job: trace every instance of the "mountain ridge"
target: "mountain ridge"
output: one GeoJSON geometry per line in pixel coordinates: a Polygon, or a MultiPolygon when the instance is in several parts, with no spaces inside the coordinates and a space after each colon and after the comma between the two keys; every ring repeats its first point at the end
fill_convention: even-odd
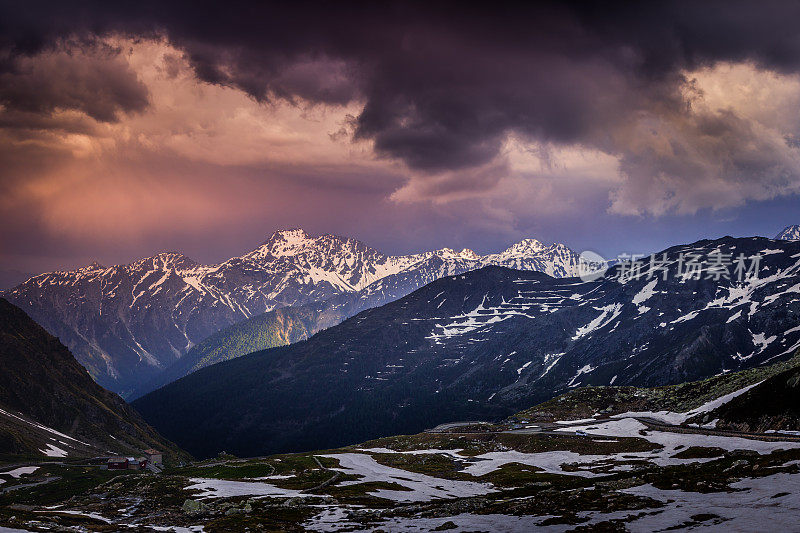
{"type": "Polygon", "coordinates": [[[3,372],[0,378],[0,454],[64,457],[90,457],[111,452],[121,454],[141,453],[145,448],[157,448],[170,454],[172,459],[186,458],[186,454],[164,439],[143,421],[139,415],[117,395],[100,387],[59,341],[46,332],[20,309],[0,297],[0,361],[3,365],[3,372]]]}
{"type": "Polygon", "coordinates": [[[558,279],[539,273],[492,267],[440,279],[397,301],[364,311],[297,344],[262,351],[204,368],[133,402],[153,425],[200,456],[224,449],[243,455],[331,447],[384,435],[413,432],[452,420],[497,419],[581,385],[610,385],[658,386],[706,378],[717,373],[735,371],[790,357],[800,344],[800,242],[725,237],[666,249],[666,273],[648,278],[649,261],[638,261],[644,277],[615,279],[631,266],[618,264],[599,280],[558,279]],[[762,257],[760,275],[736,279],[694,278],[681,269],[686,255],[762,257]]]}
{"type": "MultiPolygon", "coordinates": [[[[329,299],[298,306],[289,306],[273,310],[244,320],[216,332],[188,350],[186,354],[152,379],[140,385],[129,395],[130,399],[136,399],[166,384],[203,367],[259,350],[289,344],[303,340],[324,329],[335,325],[364,310],[382,305],[442,277],[465,272],[469,268],[455,268],[439,255],[433,255],[425,261],[425,267],[387,276],[356,292],[340,294],[329,299]]],[[[540,271],[540,265],[530,263],[535,253],[557,251],[565,255],[572,253],[565,246],[558,244],[547,246],[534,239],[525,239],[503,252],[484,256],[484,263],[501,265],[525,270],[540,271]]],[[[444,248],[444,257],[452,250],[444,248]]],[[[462,250],[459,255],[470,256],[462,250]]]]}
{"type": "Polygon", "coordinates": [[[179,252],[164,252],[123,265],[107,267],[94,263],[76,270],[44,273],[0,294],[17,305],[65,343],[100,384],[124,395],[169,367],[196,344],[223,328],[277,308],[310,304],[361,291],[383,301],[393,300],[439,277],[497,263],[518,268],[541,270],[559,277],[576,273],[579,255],[562,245],[511,247],[497,254],[456,253],[448,248],[409,255],[389,256],[355,239],[328,235],[313,237],[301,229],[276,231],[256,249],[214,265],[201,265],[179,252]]]}

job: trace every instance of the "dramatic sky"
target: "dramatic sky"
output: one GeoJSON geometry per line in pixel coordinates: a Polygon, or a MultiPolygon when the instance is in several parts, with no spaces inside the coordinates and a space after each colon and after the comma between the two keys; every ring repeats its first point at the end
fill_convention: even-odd
{"type": "Polygon", "coordinates": [[[164,250],[178,250],[201,262],[215,262],[251,249],[278,228],[302,227],[311,232],[353,236],[391,254],[446,246],[494,252],[523,237],[563,242],[577,250],[592,249],[610,257],[620,252],[650,252],[672,244],[725,235],[772,235],[800,218],[800,9],[797,2],[676,2],[528,3],[525,7],[496,1],[469,8],[466,3],[346,3],[128,2],[26,2],[0,2],[0,269],[32,272],[83,265],[95,259],[107,264],[124,263],[164,250]]]}

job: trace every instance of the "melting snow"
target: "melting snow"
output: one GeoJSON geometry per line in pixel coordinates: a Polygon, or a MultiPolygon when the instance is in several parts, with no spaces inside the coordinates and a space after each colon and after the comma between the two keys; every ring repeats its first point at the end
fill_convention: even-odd
{"type": "Polygon", "coordinates": [[[753,334],[753,343],[759,348],[756,353],[763,352],[770,343],[777,339],[777,336],[771,336],[766,338],[764,333],[757,334],[753,334]]]}
{"type": "Polygon", "coordinates": [[[578,328],[575,335],[571,339],[576,340],[593,332],[603,327],[613,321],[620,313],[622,308],[622,304],[617,303],[595,309],[601,310],[601,314],[590,322],[585,326],[578,328]]]}
{"type": "MultiPolygon", "coordinates": [[[[705,493],[658,489],[649,484],[622,490],[627,493],[662,501],[666,505],[657,513],[644,513],[637,519],[625,525],[630,530],[636,532],[662,531],[680,527],[693,521],[692,517],[701,514],[710,514],[722,517],[725,521],[715,525],[701,526],[697,529],[712,529],[720,531],[791,531],[797,529],[797,518],[800,513],[800,500],[794,496],[800,491],[800,475],[781,473],[775,475],[743,480],[730,485],[735,492],[721,492],[705,493]],[[785,497],[775,498],[778,492],[789,492],[785,497]]],[[[612,514],[623,516],[630,512],[618,512],[612,514]]],[[[613,517],[600,515],[596,518],[608,519],[613,517]]]]}
{"type": "Polygon", "coordinates": [[[652,297],[654,293],[654,289],[658,281],[657,277],[646,284],[639,293],[638,293],[633,297],[632,302],[634,305],[638,306],[640,314],[646,312],[649,308],[639,305],[642,303],[652,297]]]}
{"type": "Polygon", "coordinates": [[[800,448],[800,442],[763,441],[739,437],[697,434],[686,434],[666,431],[648,430],[646,425],[632,418],[621,418],[606,422],[567,428],[560,428],[556,431],[585,431],[590,435],[598,435],[614,437],[637,436],[664,447],[660,450],[651,453],[650,460],[661,466],[665,466],[673,464],[683,464],[685,460],[673,459],[672,456],[684,448],[693,446],[704,447],[718,447],[728,451],[739,449],[751,450],[761,454],[767,454],[779,449],[800,448]],[[646,430],[646,434],[640,435],[640,430],[646,430]]]}
{"type": "Polygon", "coordinates": [[[528,361],[521,367],[517,369],[517,374],[520,375],[521,375],[522,371],[529,366],[532,362],[533,361],[528,361]]]}
{"type": "Polygon", "coordinates": [[[401,490],[379,489],[369,492],[372,496],[398,501],[411,502],[445,498],[468,497],[480,495],[497,491],[489,484],[466,481],[448,480],[408,471],[382,465],[369,455],[356,453],[344,453],[321,456],[337,459],[341,467],[331,469],[361,476],[360,480],[341,482],[339,486],[355,485],[371,482],[389,482],[398,484],[409,490],[401,490]]]}
{"type": "Polygon", "coordinates": [[[692,320],[692,319],[696,318],[699,313],[699,311],[693,311],[689,313],[678,318],[677,319],[670,322],[671,324],[675,324],[683,322],[692,320]]]}
{"type": "Polygon", "coordinates": [[[34,473],[36,471],[40,468],[36,466],[26,466],[24,467],[20,467],[4,472],[0,472],[0,475],[6,475],[10,476],[15,479],[18,479],[20,476],[34,473]]]}
{"type": "Polygon", "coordinates": [[[67,453],[66,451],[53,445],[48,443],[46,446],[46,448],[40,449],[40,452],[49,457],[66,457],[67,453]]]}
{"type": "Polygon", "coordinates": [[[43,425],[33,421],[27,420],[19,416],[9,412],[0,409],[0,414],[9,417],[14,418],[24,423],[40,429],[51,433],[60,437],[65,438],[83,445],[88,446],[90,445],[75,438],[43,425]]]}
{"type": "Polygon", "coordinates": [[[738,310],[738,311],[729,317],[726,321],[726,323],[729,323],[739,318],[740,318],[742,313],[741,310],[738,310]]]}
{"type": "Polygon", "coordinates": [[[201,498],[221,498],[242,496],[263,497],[302,497],[308,495],[296,490],[286,489],[280,488],[268,483],[260,482],[236,481],[218,479],[202,478],[191,478],[192,485],[186,487],[185,490],[198,490],[203,491],[196,497],[201,498]]]}
{"type": "Polygon", "coordinates": [[[581,375],[592,372],[595,368],[588,364],[578,370],[575,376],[571,380],[568,384],[568,387],[574,387],[580,384],[575,382],[581,375]]]}
{"type": "Polygon", "coordinates": [[[543,373],[541,374],[540,378],[545,376],[558,362],[565,353],[566,352],[554,354],[546,354],[544,360],[544,364],[549,365],[545,369],[543,373]]]}

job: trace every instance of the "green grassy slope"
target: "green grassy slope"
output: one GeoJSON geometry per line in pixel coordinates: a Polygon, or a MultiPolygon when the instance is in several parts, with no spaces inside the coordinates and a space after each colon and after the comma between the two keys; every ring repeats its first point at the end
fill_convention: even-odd
{"type": "Polygon", "coordinates": [[[317,313],[310,305],[277,309],[220,330],[192,348],[183,356],[151,381],[144,384],[131,394],[129,399],[134,399],[202,368],[261,350],[294,343],[309,337],[317,331],[317,313]]]}

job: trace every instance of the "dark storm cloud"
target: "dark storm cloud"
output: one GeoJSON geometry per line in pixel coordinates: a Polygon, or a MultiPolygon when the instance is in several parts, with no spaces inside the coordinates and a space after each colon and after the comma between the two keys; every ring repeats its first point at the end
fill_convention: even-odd
{"type": "MultiPolygon", "coordinates": [[[[5,50],[23,55],[41,49],[66,36],[118,31],[140,34],[163,32],[186,51],[201,79],[237,87],[259,99],[299,97],[311,102],[341,103],[360,96],[368,103],[358,122],[357,135],[375,139],[379,152],[402,159],[413,167],[431,169],[470,166],[488,161],[497,153],[500,138],[510,130],[555,141],[583,141],[611,118],[634,112],[641,106],[670,105],[678,70],[720,60],[753,60],[771,68],[795,71],[800,60],[800,4],[792,2],[693,2],[541,3],[522,5],[495,2],[476,9],[457,3],[397,3],[391,6],[330,3],[248,3],[144,2],[122,7],[103,2],[7,4],[0,16],[5,50]]],[[[20,106],[73,105],[90,94],[96,85],[92,83],[65,97],[52,90],[37,102],[26,102],[25,87],[6,90],[5,100],[20,106]]],[[[141,105],[140,95],[128,94],[120,83],[108,90],[121,107],[141,105]]],[[[85,108],[105,119],[114,108],[101,102],[85,108]]],[[[119,77],[104,72],[113,84],[119,77]]]]}
{"type": "MultiPolygon", "coordinates": [[[[35,2],[5,7],[0,13],[7,64],[14,64],[64,38],[91,39],[92,35],[119,32],[135,35],[163,35],[183,50],[202,81],[239,88],[261,102],[275,99],[337,105],[357,99],[366,105],[354,122],[354,137],[373,140],[376,153],[405,162],[411,169],[430,174],[480,167],[492,163],[509,134],[536,141],[582,145],[618,156],[628,177],[646,188],[648,177],[679,166],[679,151],[648,166],[652,148],[634,148],[618,132],[646,112],[668,120],[679,120],[689,112],[681,90],[686,82],[682,72],[723,61],[752,61],[766,68],[792,73],[800,70],[800,2],[597,2],[493,3],[471,8],[462,3],[371,3],[362,5],[335,3],[213,3],[144,1],[122,6],[104,2],[63,3],[35,2]]],[[[110,120],[121,110],[139,109],[147,101],[123,72],[94,69],[79,86],[63,92],[61,84],[36,90],[38,78],[9,74],[1,96],[8,107],[44,111],[61,106],[81,109],[100,120],[110,120]]],[[[708,135],[698,129],[711,117],[683,130],[683,143],[708,135]]],[[[721,138],[744,130],[735,120],[721,121],[721,138]]],[[[496,175],[481,183],[473,172],[462,186],[484,188],[496,175]]],[[[749,161],[756,167],[770,166],[770,161],[749,161]]]]}
{"type": "Polygon", "coordinates": [[[120,55],[120,51],[100,43],[88,42],[66,42],[59,40],[44,48],[34,57],[16,53],[12,50],[5,50],[4,68],[0,72],[0,102],[7,110],[47,115],[58,109],[80,111],[99,121],[112,122],[119,118],[119,114],[144,110],[147,104],[147,90],[120,55]]]}

